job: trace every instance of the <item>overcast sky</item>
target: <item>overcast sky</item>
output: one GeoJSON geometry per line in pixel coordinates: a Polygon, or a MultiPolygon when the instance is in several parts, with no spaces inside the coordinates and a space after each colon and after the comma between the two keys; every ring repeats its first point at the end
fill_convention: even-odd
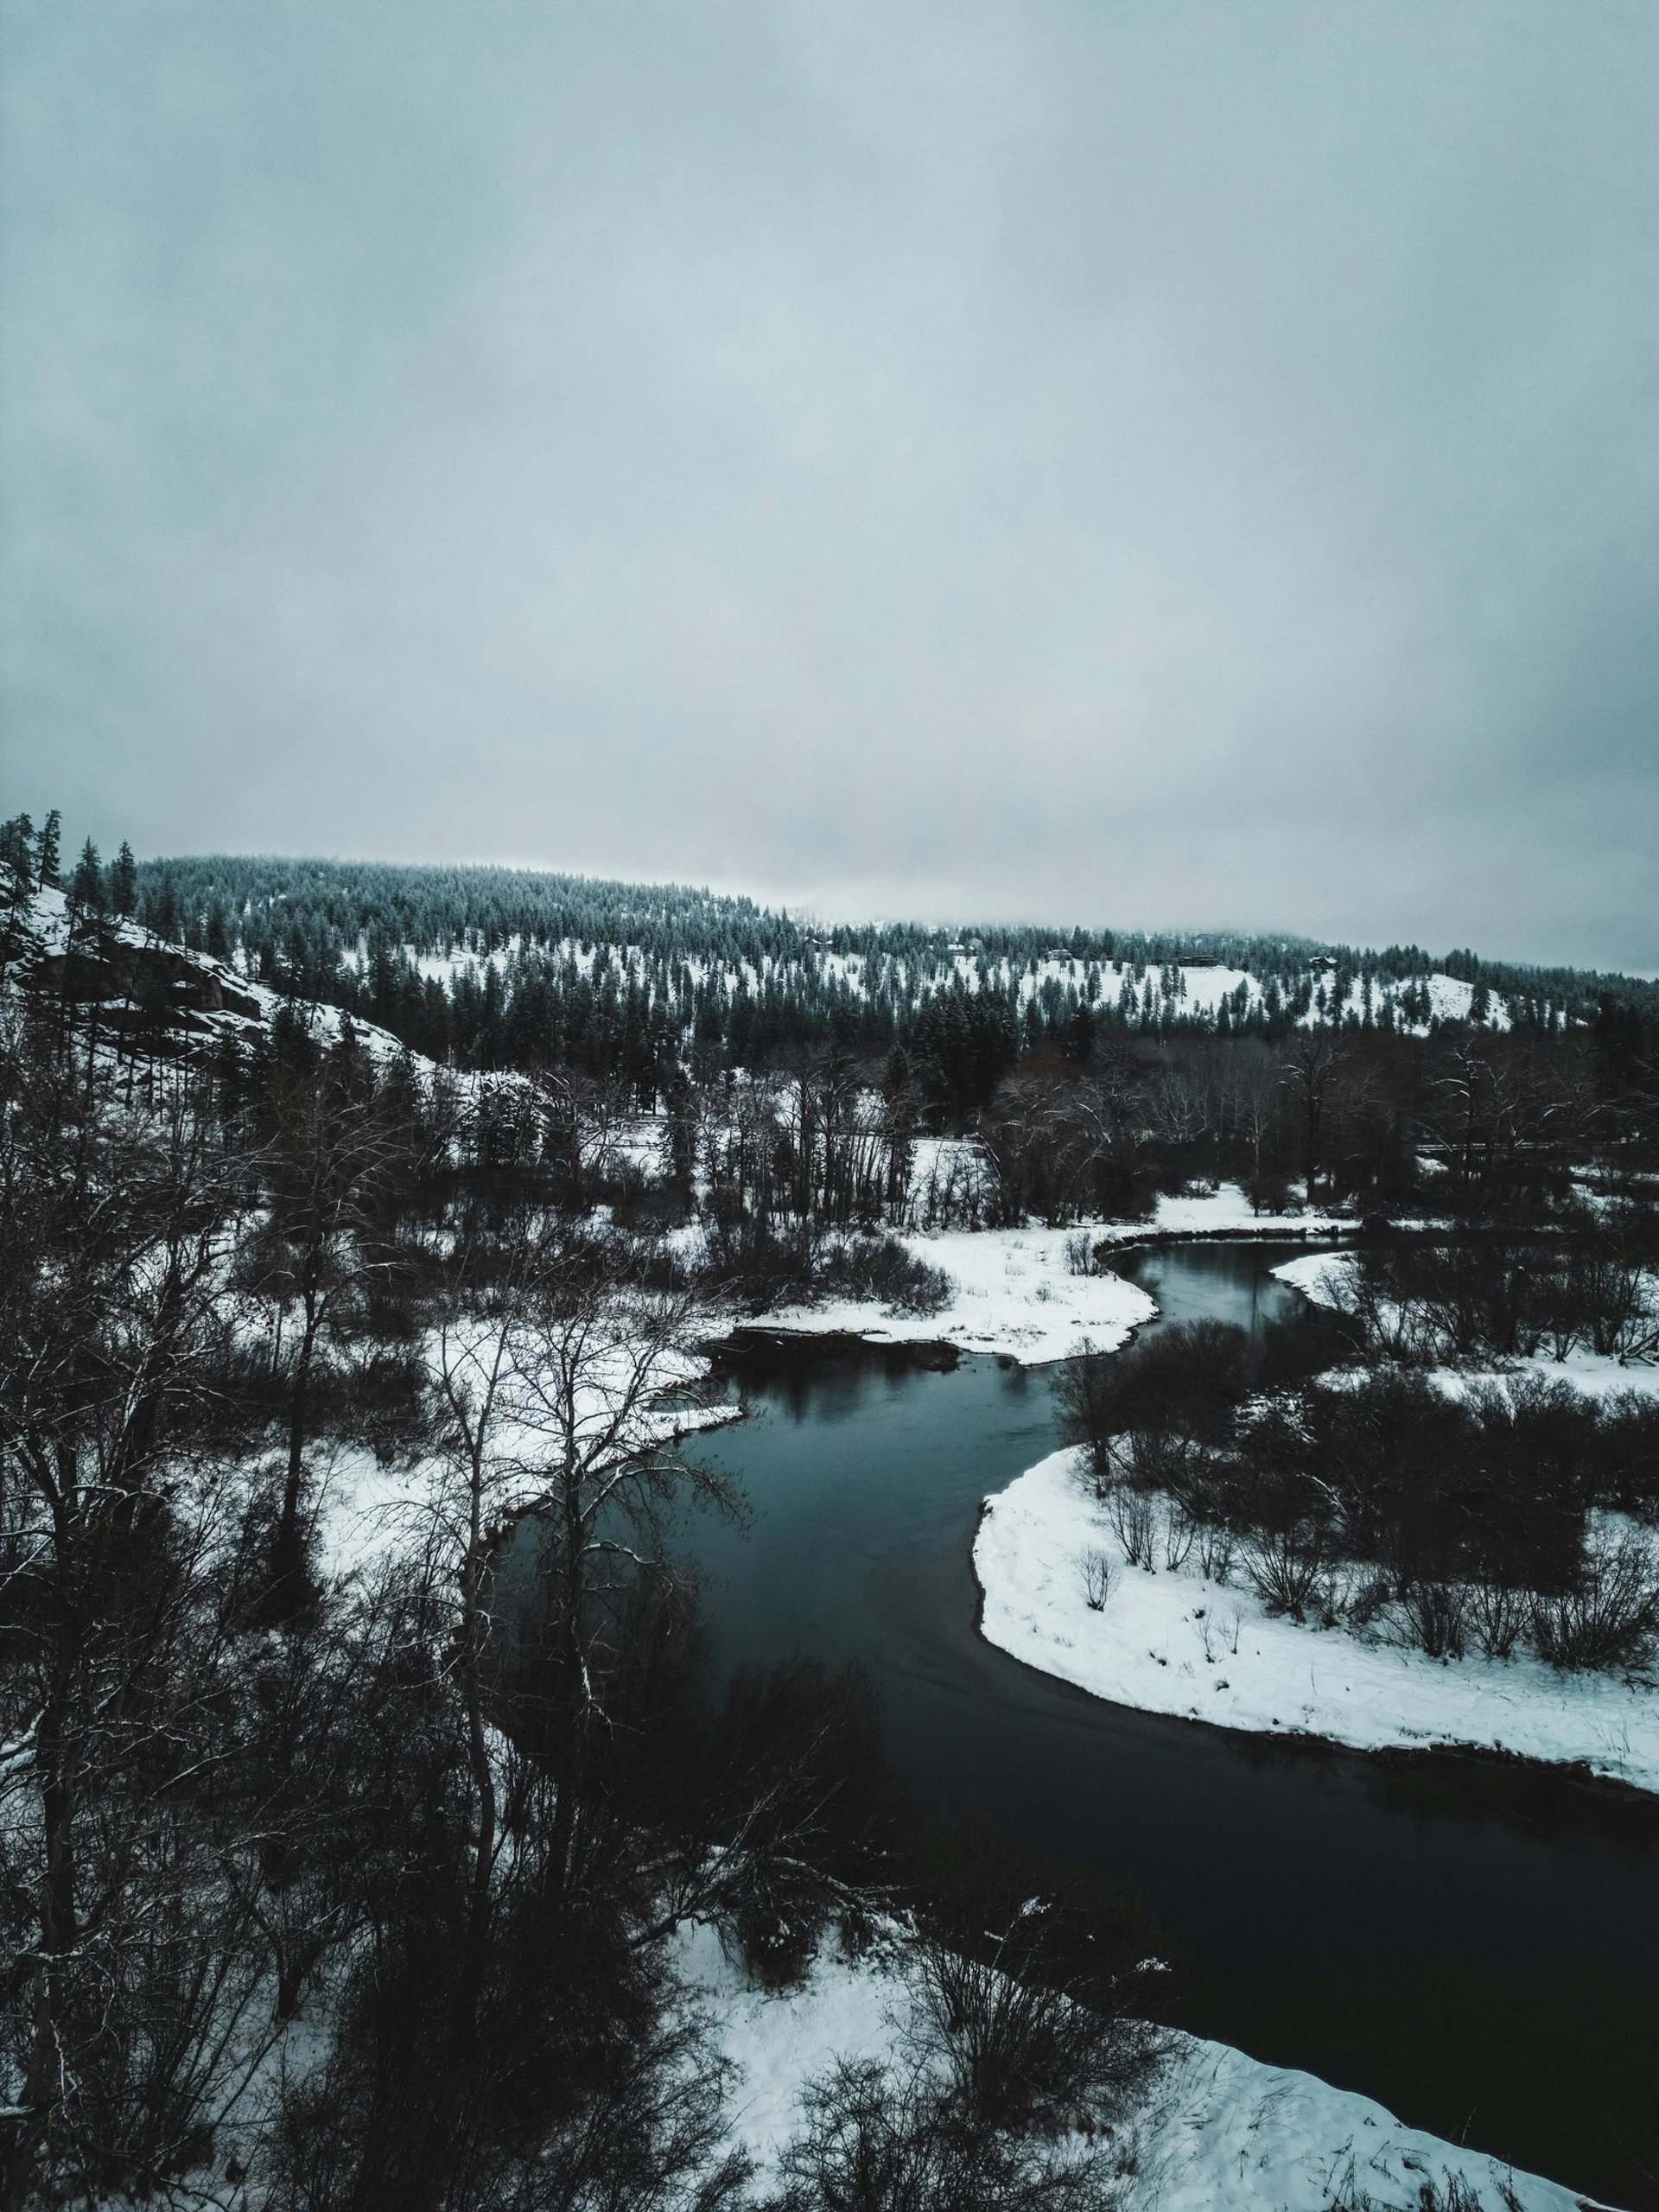
{"type": "Polygon", "coordinates": [[[0,389],[5,798],[143,852],[234,849],[511,861],[716,884],[835,913],[1262,927],[1659,969],[1659,8],[1649,0],[1287,3],[534,0],[4,0],[0,389]]]}

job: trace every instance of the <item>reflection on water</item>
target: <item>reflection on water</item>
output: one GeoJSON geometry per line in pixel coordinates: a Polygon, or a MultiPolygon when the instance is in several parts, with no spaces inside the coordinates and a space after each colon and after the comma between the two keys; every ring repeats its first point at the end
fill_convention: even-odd
{"type": "MultiPolygon", "coordinates": [[[[766,1662],[797,1652],[865,1662],[882,1683],[893,1752],[925,1802],[990,1811],[1044,1847],[1095,1861],[1150,1895],[1185,1976],[1189,2023],[1279,2063],[1300,2065],[1376,2096],[1414,2123],[1472,2142],[1624,2205],[1658,2204],[1659,1808],[1477,1759],[1380,1759],[1209,1729],[1116,1708],[1021,1667],[978,1638],[969,1553],[978,1502],[1054,1446],[1053,1414],[1045,1374],[970,1359],[953,1372],[919,1371],[895,1352],[823,1354],[805,1347],[741,1355],[731,1370],[753,1418],[696,1443],[741,1479],[755,1510],[747,1531],[699,1522],[690,1537],[709,1577],[706,1611],[720,1660],[766,1662]]],[[[1257,1325],[1295,1304],[1267,1272],[1287,1251],[1254,1245],[1148,1249],[1122,1262],[1172,1319],[1212,1317],[1257,1325]]]]}
{"type": "Polygon", "coordinates": [[[1147,1247],[1122,1254],[1116,1270],[1145,1288],[1157,1302],[1163,1323],[1215,1319],[1254,1331],[1289,1316],[1300,1304],[1299,1294],[1273,1278],[1271,1268],[1287,1258],[1303,1255],[1309,1248],[1201,1243],[1175,1247],[1147,1247]]]}

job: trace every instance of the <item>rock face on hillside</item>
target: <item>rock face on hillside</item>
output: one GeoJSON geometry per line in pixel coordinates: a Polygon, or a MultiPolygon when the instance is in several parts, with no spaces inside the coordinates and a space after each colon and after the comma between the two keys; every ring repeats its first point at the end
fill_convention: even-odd
{"type": "Polygon", "coordinates": [[[28,887],[14,881],[0,887],[0,976],[34,995],[102,1009],[111,1032],[143,1027],[158,1042],[262,1028],[270,1018],[271,995],[216,959],[162,939],[130,920],[73,913],[60,889],[28,887]]]}
{"type": "MultiPolygon", "coordinates": [[[[255,1045],[269,1032],[274,1015],[286,1005],[319,1044],[327,1047],[349,1030],[358,1046],[378,1065],[405,1058],[404,1048],[391,1032],[334,1006],[292,1001],[217,957],[161,937],[132,920],[74,912],[60,888],[35,887],[0,861],[0,998],[19,993],[73,1013],[99,1043],[161,1058],[175,1057],[226,1039],[255,1045]]],[[[427,1075],[434,1073],[432,1064],[417,1054],[407,1056],[427,1075]]]]}
{"type": "Polygon", "coordinates": [[[266,1015],[260,1000],[221,964],[155,939],[143,944],[116,938],[95,952],[42,951],[34,965],[30,980],[45,993],[67,995],[76,1001],[124,1000],[140,1007],[207,1014],[231,1014],[248,1021],[263,1022],[266,1015]]]}

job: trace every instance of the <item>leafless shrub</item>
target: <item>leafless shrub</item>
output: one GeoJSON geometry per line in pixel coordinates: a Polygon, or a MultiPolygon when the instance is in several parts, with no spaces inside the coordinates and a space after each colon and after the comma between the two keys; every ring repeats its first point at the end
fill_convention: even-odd
{"type": "Polygon", "coordinates": [[[1084,1338],[1078,1355],[1061,1365],[1053,1392],[1059,1414],[1060,1432],[1067,1442],[1085,1448],[1097,1494],[1103,1497],[1114,1462],[1113,1381],[1108,1356],[1096,1351],[1090,1340],[1084,1338]]]}
{"type": "Polygon", "coordinates": [[[706,1280],[727,1292],[750,1314],[758,1315],[782,1304],[810,1301],[819,1294],[823,1234],[811,1224],[778,1224],[769,1217],[722,1210],[711,1211],[706,1224],[706,1280]]]}
{"type": "Polygon", "coordinates": [[[1350,1627],[1357,1630],[1368,1629],[1389,1603],[1392,1594],[1391,1586],[1384,1576],[1373,1574],[1362,1577],[1348,1593],[1345,1608],[1345,1616],[1350,1627]]]}
{"type": "Polygon", "coordinates": [[[1184,1567],[1193,1550],[1198,1534],[1198,1523],[1173,1499],[1166,1505],[1163,1517],[1163,1547],[1166,1567],[1174,1573],[1184,1567]]]}
{"type": "Polygon", "coordinates": [[[1176,1432],[1148,1428],[1135,1428],[1122,1440],[1122,1450],[1135,1480],[1141,1488],[1183,1495],[1204,1467],[1202,1448],[1191,1439],[1176,1432]]]}
{"type": "Polygon", "coordinates": [[[775,2212],[849,2212],[878,2206],[881,2212],[1107,2212],[1116,2199],[1102,2160],[1090,2145],[1042,2141],[1032,2136],[964,2122],[921,2068],[888,2070],[871,2061],[842,2062],[804,2088],[802,2133],[785,2148],[779,2164],[785,2188],[771,2201],[775,2212]]]}
{"type": "Polygon", "coordinates": [[[1217,1522],[1198,1522],[1197,1527],[1197,1551],[1200,1571],[1207,1580],[1224,1586],[1230,1579],[1236,1561],[1237,1548],[1236,1540],[1231,1531],[1217,1522]]]}
{"type": "Polygon", "coordinates": [[[1327,1629],[1336,1629],[1346,1616],[1351,1599],[1351,1576],[1345,1568],[1332,1566],[1328,1567],[1321,1580],[1319,1594],[1319,1624],[1327,1629]]]}
{"type": "Polygon", "coordinates": [[[1615,1538],[1604,1536],[1587,1544],[1578,1577],[1565,1592],[1535,1595],[1532,1606],[1533,1637],[1541,1656],[1561,1670],[1612,1669],[1637,1664],[1647,1655],[1659,1624],[1659,1565],[1647,1540],[1633,1533],[1615,1538]]]}
{"type": "Polygon", "coordinates": [[[1158,1519],[1158,1502],[1154,1493],[1121,1483],[1109,1493],[1109,1510],[1112,1522],[1130,1566],[1153,1567],[1154,1550],[1158,1519]]]}
{"type": "Polygon", "coordinates": [[[1068,1272],[1074,1276],[1089,1277],[1096,1274],[1095,1240],[1086,1230],[1077,1230],[1067,1236],[1064,1249],[1068,1272]]]}
{"type": "Polygon", "coordinates": [[[1213,1665],[1224,1652],[1236,1654],[1240,1620],[1236,1608],[1224,1617],[1217,1615],[1212,1608],[1196,1607],[1192,1617],[1207,1664],[1213,1665]]]}
{"type": "Polygon", "coordinates": [[[1496,1581],[1478,1581],[1470,1586],[1467,1593],[1467,1623],[1476,1643],[1485,1657],[1510,1660],[1527,1628],[1530,1607],[1528,1592],[1496,1581]]]}
{"type": "Polygon", "coordinates": [[[814,1275],[820,1293],[858,1300],[879,1300],[892,1313],[924,1316],[938,1313],[950,1303],[954,1290],[948,1274],[911,1253],[895,1236],[884,1233],[853,1236],[825,1248],[814,1275]]]}
{"type": "Polygon", "coordinates": [[[1433,1659],[1462,1659],[1465,1649],[1466,1590],[1462,1584],[1433,1580],[1411,1582],[1400,1599],[1401,1614],[1411,1641],[1433,1659]]]}
{"type": "Polygon", "coordinates": [[[992,1958],[977,1957],[931,1941],[921,1954],[922,2044],[948,2069],[959,2109],[972,2121],[994,2127],[1019,2129],[1073,2121],[1077,2114],[1110,2113],[1144,2075],[1158,2048],[1157,2032],[1138,2021],[1088,2004],[1038,1971],[1011,1972],[1004,1944],[992,1958]]]}
{"type": "Polygon", "coordinates": [[[1091,1548],[1084,1553],[1081,1567],[1082,1577],[1086,1602],[1091,1610],[1103,1611],[1116,1579],[1116,1566],[1109,1554],[1103,1548],[1091,1548]]]}
{"type": "Polygon", "coordinates": [[[1604,1227],[1573,1259],[1569,1272],[1570,1301],[1580,1323],[1580,1332],[1596,1354],[1627,1357],[1652,1336],[1653,1319],[1646,1303],[1644,1271],[1639,1256],[1617,1227],[1604,1227]]]}
{"type": "Polygon", "coordinates": [[[1325,1578],[1325,1548],[1318,1532],[1303,1525],[1282,1529],[1258,1531],[1244,1541],[1241,1554],[1246,1578],[1272,1611],[1301,1620],[1309,1605],[1322,1591],[1325,1578]]]}

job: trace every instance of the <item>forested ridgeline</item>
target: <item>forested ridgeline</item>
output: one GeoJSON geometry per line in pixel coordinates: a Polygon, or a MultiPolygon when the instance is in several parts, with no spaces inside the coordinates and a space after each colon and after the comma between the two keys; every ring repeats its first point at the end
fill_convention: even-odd
{"type": "MultiPolygon", "coordinates": [[[[1342,983],[1340,970],[1302,970],[1309,1016],[1267,1015],[1274,979],[1239,1024],[1179,1012],[1122,1021],[1051,974],[1034,992],[984,978],[974,956],[950,954],[953,981],[925,969],[925,932],[864,932],[912,950],[868,956],[888,976],[934,973],[934,988],[849,981],[849,961],[745,902],[494,871],[378,870],[259,861],[178,863],[178,878],[85,849],[73,871],[60,861],[55,820],[6,824],[0,875],[0,954],[13,976],[127,1058],[172,1049],[210,1052],[223,1097],[258,1090],[270,1065],[360,1023],[373,1058],[404,1053],[404,1089],[422,1090],[481,1168],[549,1167],[563,1176],[566,1203],[613,1204],[627,1217],[701,1218],[734,1268],[753,1268],[759,1295],[808,1280],[817,1262],[799,1251],[816,1229],[950,1228],[1146,1216],[1159,1196],[1234,1179],[1264,1213],[1294,1202],[1345,1205],[1378,1217],[1522,1217],[1566,1226],[1597,1191],[1659,1171],[1659,1027],[1653,986],[1622,982],[1592,999],[1581,976],[1565,996],[1586,1018],[1514,1018],[1463,982],[1459,1016],[1367,1020],[1364,976],[1338,1021],[1316,1018],[1342,983]],[[563,952],[526,950],[425,978],[417,992],[445,1033],[425,1052],[398,1017],[367,1028],[380,977],[403,973],[422,931],[500,933],[511,920],[562,932],[563,952]],[[274,942],[276,919],[305,935],[278,884],[315,879],[325,962],[274,942]],[[714,976],[711,950],[762,963],[759,988],[714,976]],[[322,899],[384,884],[391,918],[322,899]],[[470,1005],[497,1041],[462,1051],[453,1025],[470,1005]],[[215,908],[206,888],[218,869],[247,872],[238,899],[215,908]],[[347,932],[362,946],[384,923],[380,955],[342,966],[347,932]],[[627,968],[602,931],[654,948],[627,968]],[[168,880],[206,903],[156,911],[168,880]],[[775,963],[792,946],[812,956],[780,974],[775,963]],[[128,918],[144,910],[175,935],[128,918]]],[[[1193,997],[1217,972],[1191,967],[1147,971],[1147,989],[1173,977],[1193,997]]],[[[1441,995],[1445,976],[1400,985],[1441,995]]]]}
{"type": "Polygon", "coordinates": [[[741,899],[674,886],[649,887],[511,870],[207,856],[145,861],[135,869],[136,912],[156,932],[236,962],[274,987],[353,1008],[434,1058],[468,1067],[529,1067],[549,1057],[606,1069],[686,1043],[703,1066],[769,1067],[793,1050],[831,1043],[867,1053],[926,1046],[927,1004],[944,994],[985,993],[999,1001],[991,1017],[1015,1051],[1086,1058],[1097,1035],[1194,1033],[1275,1036],[1311,1020],[1423,1033],[1452,1014],[1543,1030],[1602,1018],[1659,1023],[1659,988],[1636,980],[1487,962],[1460,950],[1437,962],[1415,944],[1370,951],[1284,937],[976,925],[947,931],[906,925],[817,927],[741,899]]]}

